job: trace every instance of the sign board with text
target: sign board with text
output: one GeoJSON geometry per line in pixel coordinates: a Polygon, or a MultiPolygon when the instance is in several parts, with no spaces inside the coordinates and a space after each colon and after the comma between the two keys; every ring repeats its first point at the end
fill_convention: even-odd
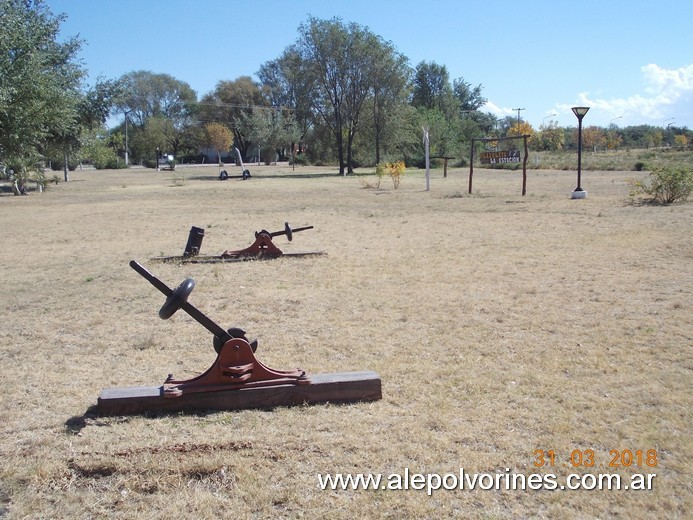
{"type": "Polygon", "coordinates": [[[520,150],[507,150],[505,151],[488,151],[480,153],[480,160],[481,164],[499,164],[520,163],[520,150]]]}

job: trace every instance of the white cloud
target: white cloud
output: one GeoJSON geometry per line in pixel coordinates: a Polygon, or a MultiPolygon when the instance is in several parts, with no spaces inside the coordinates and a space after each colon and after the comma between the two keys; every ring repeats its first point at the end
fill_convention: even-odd
{"type": "MultiPolygon", "coordinates": [[[[603,124],[611,118],[622,118],[621,124],[625,125],[634,124],[645,124],[662,125],[665,120],[672,119],[672,123],[678,126],[690,126],[693,122],[693,64],[673,70],[664,69],[655,64],[649,64],[641,67],[646,86],[643,93],[624,98],[602,99],[592,99],[588,91],[577,95],[577,104],[592,107],[592,115],[601,116],[600,120],[593,124],[603,124]]],[[[562,104],[556,104],[557,110],[568,111],[572,105],[562,104]]]]}
{"type": "Polygon", "coordinates": [[[649,64],[642,67],[641,70],[650,85],[646,89],[647,92],[658,96],[670,96],[676,99],[682,92],[693,90],[693,65],[691,65],[674,70],[663,69],[655,64],[649,64]]]}
{"type": "Polygon", "coordinates": [[[499,118],[502,118],[506,116],[516,114],[516,109],[506,108],[502,108],[496,105],[490,101],[488,101],[479,109],[490,113],[499,118]]]}

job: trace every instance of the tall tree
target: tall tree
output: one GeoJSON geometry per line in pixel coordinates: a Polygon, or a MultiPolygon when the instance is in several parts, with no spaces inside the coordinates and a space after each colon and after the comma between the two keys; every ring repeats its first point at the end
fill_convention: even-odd
{"type": "Polygon", "coordinates": [[[64,15],[54,15],[43,0],[0,0],[0,19],[2,23],[0,34],[0,160],[10,163],[28,156],[37,156],[39,148],[49,136],[67,132],[75,124],[80,98],[80,85],[85,72],[75,60],[83,42],[75,37],[59,42],[60,25],[65,19],[64,15]]]}
{"type": "Polygon", "coordinates": [[[242,129],[245,135],[261,149],[260,155],[264,157],[264,161],[269,164],[280,151],[285,151],[289,146],[300,138],[300,131],[299,127],[290,111],[286,110],[254,108],[250,115],[243,115],[242,129]]]}
{"type": "Polygon", "coordinates": [[[242,131],[243,114],[251,114],[253,107],[270,105],[260,86],[248,76],[242,76],[233,81],[224,80],[217,83],[214,91],[203,96],[200,103],[199,118],[206,122],[216,122],[225,124],[233,133],[235,147],[239,148],[243,157],[247,158],[252,142],[242,131]]]}
{"type": "Polygon", "coordinates": [[[129,120],[141,129],[145,127],[148,119],[152,117],[164,117],[175,121],[189,117],[193,106],[197,99],[197,94],[188,83],[178,80],[168,74],[156,74],[149,71],[132,71],[122,76],[119,80],[122,91],[122,95],[117,104],[118,109],[129,114],[129,120]]]}
{"type": "Polygon", "coordinates": [[[372,33],[369,29],[354,23],[346,24],[338,18],[323,21],[311,16],[308,21],[299,26],[299,38],[294,47],[300,57],[301,72],[313,80],[311,92],[314,97],[314,110],[333,135],[341,175],[353,172],[353,146],[366,100],[371,95],[379,65],[378,58],[385,44],[381,38],[372,33]]]}
{"type": "Polygon", "coordinates": [[[416,107],[422,107],[428,109],[437,109],[450,117],[453,108],[457,108],[459,104],[455,102],[453,107],[453,94],[449,79],[449,74],[445,65],[440,65],[434,62],[421,61],[416,67],[414,74],[412,97],[412,105],[416,107]]]}
{"type": "Polygon", "coordinates": [[[474,87],[462,78],[454,79],[452,88],[454,96],[458,99],[460,105],[460,110],[464,113],[476,111],[484,105],[488,100],[481,95],[482,88],[481,84],[474,87]]]}
{"type": "Polygon", "coordinates": [[[289,107],[293,112],[293,117],[299,129],[299,134],[295,143],[291,143],[293,149],[303,150],[303,142],[314,124],[313,99],[311,86],[314,82],[307,68],[301,66],[301,57],[296,48],[294,44],[285,50],[280,58],[264,63],[258,72],[258,76],[262,85],[263,92],[267,97],[271,106],[284,109],[289,107]]]}
{"type": "Polygon", "coordinates": [[[46,139],[46,149],[58,150],[62,160],[65,183],[69,181],[69,165],[73,156],[78,155],[85,139],[90,140],[96,131],[102,128],[108,117],[115,100],[120,94],[120,88],[117,82],[99,79],[95,86],[84,92],[70,92],[65,94],[67,108],[62,124],[58,127],[53,129],[46,139]]]}
{"type": "Polygon", "coordinates": [[[380,48],[373,51],[378,54],[375,58],[379,65],[374,72],[372,90],[373,122],[373,142],[375,154],[375,164],[381,163],[381,153],[387,142],[386,138],[389,127],[395,124],[396,109],[397,105],[404,105],[408,96],[411,72],[407,58],[397,52],[391,43],[384,43],[380,48]]]}

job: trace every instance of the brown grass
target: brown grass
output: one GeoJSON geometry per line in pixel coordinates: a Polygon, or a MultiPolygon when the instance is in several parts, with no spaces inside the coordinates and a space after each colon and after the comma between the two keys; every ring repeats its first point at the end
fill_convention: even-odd
{"type": "Polygon", "coordinates": [[[70,182],[27,197],[0,196],[2,286],[0,446],[0,517],[13,518],[420,518],[443,517],[490,518],[686,518],[691,514],[691,385],[693,321],[693,206],[652,207],[628,204],[629,179],[640,173],[583,172],[587,200],[570,201],[575,172],[530,171],[527,197],[520,197],[519,173],[475,171],[475,194],[467,195],[467,170],[433,171],[432,190],[425,193],[422,172],[408,172],[399,188],[364,189],[366,177],[325,176],[329,168],[254,167],[251,181],[216,181],[217,168],[179,168],[175,173],[137,169],[109,172],[75,171],[70,182]],[[275,410],[104,418],[90,413],[102,388],[160,384],[170,371],[180,378],[203,372],[215,358],[210,334],[183,312],[164,322],[156,316],[164,297],[128,267],[131,258],[141,262],[172,287],[190,275],[198,284],[189,301],[223,326],[239,326],[260,339],[259,359],[275,369],[301,367],[313,373],[374,369],[382,376],[384,400],[367,404],[280,408],[275,410]],[[657,473],[653,491],[439,491],[428,497],[424,491],[319,491],[316,473],[438,473],[477,472],[555,473],[562,479],[572,472],[566,461],[574,449],[594,449],[598,466],[577,469],[577,473],[657,473]],[[249,246],[257,229],[280,230],[285,222],[316,227],[277,244],[285,250],[327,249],[328,256],[213,265],[152,263],[149,257],[182,252],[191,225],[205,227],[204,254],[249,246]],[[609,450],[658,450],[658,467],[608,469],[609,450]],[[556,468],[533,468],[534,450],[556,450],[556,468]]]}

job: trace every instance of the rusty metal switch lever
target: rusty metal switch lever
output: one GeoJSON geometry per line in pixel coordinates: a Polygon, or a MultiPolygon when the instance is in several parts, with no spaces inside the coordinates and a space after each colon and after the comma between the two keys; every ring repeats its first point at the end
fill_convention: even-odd
{"type": "Polygon", "coordinates": [[[311,229],[315,226],[306,226],[297,228],[292,230],[288,222],[285,222],[285,226],[284,230],[275,232],[269,232],[265,230],[260,231],[255,233],[255,237],[258,238],[260,234],[265,234],[272,237],[283,235],[287,236],[288,241],[292,241],[293,233],[311,229]]]}
{"type": "Polygon", "coordinates": [[[194,280],[188,278],[174,290],[170,289],[166,284],[157,278],[139,263],[132,259],[129,265],[142,276],[146,279],[156,288],[164,294],[167,298],[159,313],[162,319],[167,319],[171,316],[179,309],[183,310],[215,336],[222,345],[234,337],[191,304],[187,302],[187,298],[194,287],[194,280]]]}

